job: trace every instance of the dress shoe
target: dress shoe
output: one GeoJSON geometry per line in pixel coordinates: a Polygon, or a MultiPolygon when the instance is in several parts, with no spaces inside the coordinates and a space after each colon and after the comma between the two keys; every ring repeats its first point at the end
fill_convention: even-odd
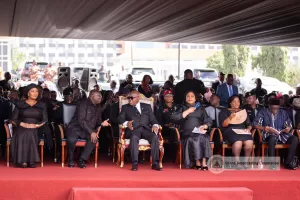
{"type": "Polygon", "coordinates": [[[198,166],[196,164],[196,170],[201,170],[202,168],[201,164],[200,166],[198,166]]]}
{"type": "Polygon", "coordinates": [[[152,169],[158,171],[162,171],[162,168],[158,165],[154,165],[153,164],[152,169]]]}
{"type": "Polygon", "coordinates": [[[296,166],[295,168],[292,164],[285,164],[284,168],[285,166],[285,169],[293,170],[296,170],[296,166]]]}
{"type": "Polygon", "coordinates": [[[69,161],[68,163],[68,167],[71,168],[73,168],[75,165],[74,161],[69,161]]]}
{"type": "Polygon", "coordinates": [[[85,161],[84,160],[80,158],[78,162],[78,167],[81,168],[86,168],[85,161]]]}
{"type": "Polygon", "coordinates": [[[207,171],[208,170],[208,166],[202,166],[201,169],[203,171],[207,171]]]}
{"type": "Polygon", "coordinates": [[[138,169],[138,165],[137,164],[133,164],[132,167],[131,171],[132,170],[133,171],[137,171],[138,169]]]}
{"type": "Polygon", "coordinates": [[[34,163],[29,163],[28,166],[28,168],[36,168],[36,164],[34,163]]]}
{"type": "Polygon", "coordinates": [[[22,163],[21,166],[23,168],[27,168],[27,163],[22,163]]]}

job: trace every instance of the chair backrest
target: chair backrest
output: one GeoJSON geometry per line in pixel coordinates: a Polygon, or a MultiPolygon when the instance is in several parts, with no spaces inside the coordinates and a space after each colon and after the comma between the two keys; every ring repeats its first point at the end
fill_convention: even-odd
{"type": "MultiPolygon", "coordinates": [[[[144,95],[140,94],[140,101],[141,103],[150,104],[153,111],[154,111],[154,98],[150,97],[151,98],[146,98],[144,95]]],[[[121,111],[122,106],[129,103],[128,99],[127,98],[127,97],[120,96],[119,99],[119,110],[121,111]]]]}
{"type": "Polygon", "coordinates": [[[76,105],[73,105],[63,104],[63,123],[66,125],[68,125],[72,119],[76,111],[76,105]]]}

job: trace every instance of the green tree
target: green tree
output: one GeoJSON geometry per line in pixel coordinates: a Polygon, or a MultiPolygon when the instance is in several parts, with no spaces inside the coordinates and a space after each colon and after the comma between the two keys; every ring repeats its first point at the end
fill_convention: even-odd
{"type": "Polygon", "coordinates": [[[235,74],[239,76],[243,76],[245,72],[245,70],[249,60],[249,54],[250,50],[249,47],[245,46],[237,45],[223,45],[222,47],[222,51],[220,51],[207,58],[207,67],[212,68],[213,68],[226,74],[231,73],[235,74]]]}
{"type": "Polygon", "coordinates": [[[260,70],[264,76],[267,76],[276,78],[281,81],[285,81],[287,75],[289,80],[294,72],[289,72],[288,76],[285,72],[285,71],[289,64],[288,55],[288,49],[285,47],[283,47],[263,46],[260,53],[256,56],[252,56],[252,68],[255,69],[255,68],[260,70]]]}
{"type": "Polygon", "coordinates": [[[224,59],[223,52],[221,51],[219,51],[215,53],[211,56],[207,58],[207,67],[210,68],[216,69],[216,70],[220,72],[227,73],[225,69],[224,68],[224,59]]]}
{"type": "Polygon", "coordinates": [[[249,59],[249,54],[250,50],[248,46],[236,45],[222,45],[223,52],[224,58],[224,68],[229,71],[226,73],[230,73],[235,74],[239,76],[243,76],[245,72],[249,59]]]}
{"type": "Polygon", "coordinates": [[[296,87],[297,85],[300,81],[299,82],[300,72],[300,68],[295,66],[290,65],[288,66],[287,67],[285,71],[285,77],[284,81],[291,86],[296,87]]]}
{"type": "Polygon", "coordinates": [[[26,55],[22,52],[18,51],[18,49],[17,48],[13,48],[12,51],[12,66],[13,70],[17,71],[20,65],[23,64],[26,59],[26,55]]]}

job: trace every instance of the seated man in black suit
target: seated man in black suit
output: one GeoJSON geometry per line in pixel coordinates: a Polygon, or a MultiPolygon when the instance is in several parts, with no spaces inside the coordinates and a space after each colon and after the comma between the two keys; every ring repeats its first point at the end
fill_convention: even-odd
{"type": "Polygon", "coordinates": [[[86,140],[86,144],[84,150],[79,159],[78,164],[79,168],[85,168],[85,162],[95,147],[96,142],[97,144],[98,138],[97,127],[102,126],[110,126],[108,119],[102,122],[102,115],[103,109],[100,104],[102,97],[100,91],[93,90],[89,93],[89,97],[87,100],[83,100],[78,103],[75,114],[68,126],[67,133],[67,144],[69,160],[68,166],[72,168],[74,165],[74,151],[76,147],[76,143],[79,138],[86,140]]]}
{"type": "Polygon", "coordinates": [[[123,124],[126,128],[126,137],[130,139],[130,147],[132,163],[132,170],[137,172],[138,166],[138,155],[139,151],[138,150],[139,140],[142,138],[147,140],[151,145],[151,154],[153,162],[152,169],[160,171],[163,169],[159,165],[159,143],[157,134],[159,130],[159,126],[154,114],[152,110],[150,105],[139,102],[139,91],[133,90],[128,97],[129,103],[122,106],[121,112],[118,118],[119,124],[123,124]]]}

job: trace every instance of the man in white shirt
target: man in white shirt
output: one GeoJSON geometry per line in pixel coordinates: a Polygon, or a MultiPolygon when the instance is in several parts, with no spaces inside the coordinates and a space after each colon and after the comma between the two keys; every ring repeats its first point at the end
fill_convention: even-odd
{"type": "Polygon", "coordinates": [[[159,165],[159,143],[157,134],[159,130],[159,126],[151,107],[149,104],[139,103],[139,95],[140,97],[139,91],[133,90],[128,97],[129,103],[122,106],[121,112],[118,117],[119,124],[123,124],[126,128],[126,132],[125,137],[130,138],[130,147],[132,163],[132,170],[137,172],[138,168],[138,154],[139,140],[144,139],[148,141],[151,145],[151,154],[153,163],[151,169],[161,171],[162,169],[159,165]]]}
{"type": "Polygon", "coordinates": [[[221,106],[220,105],[220,97],[218,95],[214,94],[212,95],[211,95],[210,99],[209,103],[210,101],[210,106],[206,107],[205,109],[208,115],[213,121],[213,127],[219,127],[219,117],[218,117],[220,112],[222,108],[225,108],[221,106]]]}

